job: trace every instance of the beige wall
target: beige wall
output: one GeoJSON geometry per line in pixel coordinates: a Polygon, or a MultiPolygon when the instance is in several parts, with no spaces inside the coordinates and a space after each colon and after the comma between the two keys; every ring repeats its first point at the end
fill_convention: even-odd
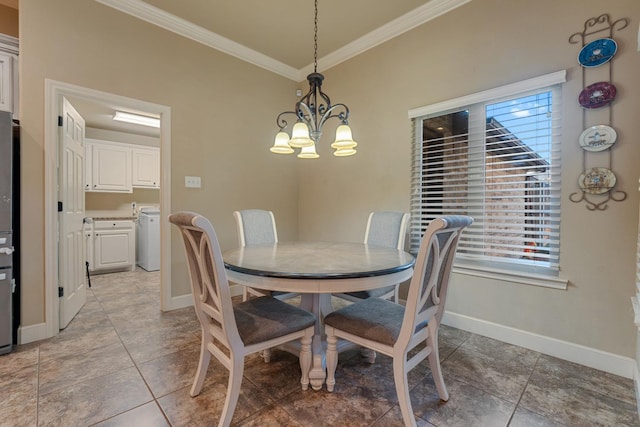
{"type": "MultiPolygon", "coordinates": [[[[34,325],[45,321],[43,236],[44,230],[44,128],[44,78],[47,78],[171,107],[172,210],[188,209],[201,212],[213,221],[223,248],[235,246],[236,240],[232,210],[259,207],[275,210],[280,233],[283,239],[294,239],[297,232],[296,159],[273,157],[268,150],[275,132],[275,113],[290,107],[295,100],[296,83],[91,1],[69,0],[50,2],[22,0],[20,4],[22,164],[22,185],[23,259],[22,326],[34,325]],[[201,190],[184,188],[184,175],[202,176],[201,190]]],[[[172,246],[173,296],[189,292],[182,243],[174,232],[172,246]]]]}
{"type": "Polygon", "coordinates": [[[18,25],[19,20],[18,15],[18,10],[2,5],[0,5],[0,34],[9,35],[13,37],[18,37],[19,34],[18,25]]]}
{"type": "MultiPolygon", "coordinates": [[[[599,0],[541,0],[535,1],[477,0],[325,72],[325,88],[335,102],[344,102],[352,109],[351,123],[360,153],[353,157],[335,159],[326,145],[319,147],[320,160],[298,164],[294,158],[272,156],[266,150],[273,136],[274,113],[292,107],[294,83],[124,15],[94,2],[63,0],[66,4],[21,0],[21,79],[23,139],[23,210],[25,253],[30,265],[24,274],[23,325],[44,321],[43,232],[43,81],[45,77],[170,106],[172,110],[172,209],[200,210],[213,220],[224,248],[236,245],[231,210],[259,206],[275,210],[282,241],[292,238],[361,241],[367,213],[375,209],[409,209],[410,183],[410,109],[560,70],[568,70],[568,81],[564,88],[564,109],[561,274],[571,282],[565,291],[459,276],[454,276],[448,305],[449,311],[626,356],[634,356],[635,330],[629,297],[635,293],[635,245],[637,233],[640,144],[636,144],[637,116],[640,109],[640,54],[635,50],[640,6],[638,0],[617,0],[604,3],[599,0]],[[626,202],[611,202],[605,211],[592,212],[567,200],[583,167],[577,137],[583,129],[581,109],[576,104],[582,70],[575,61],[579,47],[568,43],[568,36],[581,30],[586,19],[607,12],[614,18],[630,17],[630,27],[615,34],[621,48],[614,61],[614,82],[620,91],[612,113],[619,140],[612,152],[618,188],[629,193],[626,202]],[[201,175],[203,190],[184,190],[183,175],[201,175]],[[235,129],[246,131],[237,139],[235,129]]],[[[182,293],[186,276],[180,244],[175,233],[172,240],[174,295],[182,293]]]]}
{"type": "MultiPolygon", "coordinates": [[[[636,336],[630,297],[635,294],[635,255],[638,220],[638,178],[640,174],[640,145],[637,140],[640,105],[640,56],[637,49],[640,2],[633,0],[602,1],[598,0],[540,0],[536,1],[474,0],[468,4],[367,52],[326,72],[326,88],[333,101],[346,103],[352,111],[351,123],[359,151],[356,156],[344,159],[321,158],[301,176],[300,211],[300,235],[301,239],[358,240],[363,236],[366,211],[377,209],[409,209],[411,128],[407,113],[411,109],[564,69],[568,70],[568,81],[563,90],[564,114],[562,197],[561,275],[570,281],[568,290],[564,291],[457,275],[453,279],[446,308],[453,312],[630,357],[634,355],[636,336]],[[613,126],[617,129],[619,140],[613,148],[613,169],[618,178],[618,188],[628,193],[628,199],[621,203],[611,202],[605,211],[591,212],[584,205],[569,202],[569,195],[578,190],[577,179],[583,168],[581,151],[576,140],[583,129],[581,109],[576,102],[581,88],[581,69],[576,58],[581,46],[567,43],[571,34],[582,31],[585,20],[608,12],[613,20],[627,16],[631,21],[627,28],[614,34],[620,49],[613,62],[613,81],[620,92],[613,106],[613,126]]],[[[602,79],[603,67],[587,77],[602,79]]]]}

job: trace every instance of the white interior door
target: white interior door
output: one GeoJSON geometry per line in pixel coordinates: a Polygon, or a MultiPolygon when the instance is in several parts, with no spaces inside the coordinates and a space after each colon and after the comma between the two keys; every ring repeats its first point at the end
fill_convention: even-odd
{"type": "Polygon", "coordinates": [[[85,215],[84,180],[84,153],[83,144],[85,132],[85,124],[84,120],[66,98],[63,98],[62,115],[62,124],[60,131],[58,161],[58,195],[62,208],[59,212],[59,236],[58,263],[59,285],[62,295],[59,299],[59,328],[64,329],[86,302],[86,289],[85,262],[86,244],[83,233],[83,222],[85,215]]]}

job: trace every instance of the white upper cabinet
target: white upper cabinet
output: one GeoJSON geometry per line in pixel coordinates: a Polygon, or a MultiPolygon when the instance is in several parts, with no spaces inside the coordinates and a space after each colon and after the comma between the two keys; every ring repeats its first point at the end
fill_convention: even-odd
{"type": "Polygon", "coordinates": [[[160,162],[159,149],[152,147],[132,146],[132,183],[133,187],[152,188],[159,188],[160,184],[160,162]]]}
{"type": "Polygon", "coordinates": [[[132,192],[131,148],[125,145],[114,144],[94,143],[92,149],[92,191],[132,192]]]}
{"type": "Polygon", "coordinates": [[[124,192],[131,193],[134,188],[153,188],[158,189],[160,185],[160,148],[97,140],[86,138],[84,146],[85,152],[85,191],[104,192],[124,192]]]}
{"type": "Polygon", "coordinates": [[[0,110],[5,111],[13,112],[14,110],[14,57],[15,56],[0,52],[0,110]]]}

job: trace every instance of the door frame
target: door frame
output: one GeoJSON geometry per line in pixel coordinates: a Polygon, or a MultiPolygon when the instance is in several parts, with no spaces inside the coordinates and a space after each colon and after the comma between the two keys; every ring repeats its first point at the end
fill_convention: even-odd
{"type": "Polygon", "coordinates": [[[44,176],[45,180],[44,203],[45,208],[44,217],[45,322],[45,333],[47,337],[55,336],[59,331],[58,267],[58,238],[59,232],[57,206],[58,194],[57,153],[59,140],[58,123],[58,116],[62,114],[61,108],[63,96],[79,97],[92,101],[111,104],[157,114],[161,116],[160,137],[160,158],[161,164],[160,177],[161,247],[161,266],[160,307],[162,311],[174,309],[181,305],[179,301],[173,301],[171,294],[171,230],[166,213],[170,212],[171,180],[171,111],[170,107],[74,85],[45,78],[44,153],[44,176]]]}

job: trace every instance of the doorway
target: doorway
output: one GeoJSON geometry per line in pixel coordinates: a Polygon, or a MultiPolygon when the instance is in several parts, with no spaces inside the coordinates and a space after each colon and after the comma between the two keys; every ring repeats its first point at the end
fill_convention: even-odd
{"type": "MultiPolygon", "coordinates": [[[[170,111],[169,107],[51,80],[45,80],[45,206],[57,206],[59,180],[57,170],[57,153],[59,142],[58,117],[62,115],[63,98],[74,100],[79,104],[119,108],[160,116],[160,219],[165,218],[170,209],[170,111]]],[[[60,328],[60,307],[58,293],[59,265],[65,261],[59,257],[65,256],[58,249],[58,236],[59,230],[57,209],[52,209],[45,213],[45,290],[46,310],[45,337],[55,336],[60,328]]],[[[171,300],[170,269],[170,231],[168,221],[161,219],[160,307],[163,311],[176,308],[176,304],[171,300]]]]}

